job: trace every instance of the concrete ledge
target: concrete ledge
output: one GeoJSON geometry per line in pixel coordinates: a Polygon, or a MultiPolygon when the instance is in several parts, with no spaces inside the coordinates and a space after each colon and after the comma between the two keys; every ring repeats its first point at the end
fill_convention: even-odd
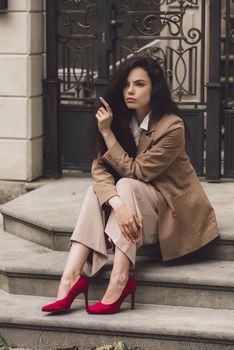
{"type": "Polygon", "coordinates": [[[49,179],[40,178],[40,179],[31,182],[19,181],[14,181],[0,180],[0,204],[3,204],[17,198],[22,195],[28,192],[39,188],[40,187],[52,182],[55,180],[49,179]]]}
{"type": "MultiPolygon", "coordinates": [[[[63,250],[67,250],[69,246],[69,238],[74,229],[79,213],[85,193],[88,187],[93,181],[90,177],[65,177],[59,180],[54,180],[45,186],[4,205],[0,209],[5,218],[4,223],[6,231],[32,241],[54,249],[63,250]]],[[[234,233],[233,229],[232,218],[234,207],[233,203],[234,189],[233,183],[229,182],[218,184],[211,184],[203,182],[203,185],[215,209],[221,233],[220,240],[217,240],[200,251],[199,256],[213,259],[226,260],[234,260],[234,233]]],[[[155,253],[155,247],[142,247],[137,254],[144,255],[159,256],[159,248],[155,253]]]]}
{"type": "Polygon", "coordinates": [[[69,239],[71,235],[71,232],[66,233],[64,232],[62,233],[54,232],[53,229],[49,230],[42,227],[39,227],[30,223],[26,223],[23,221],[14,218],[14,220],[6,215],[4,215],[4,228],[7,232],[11,232],[15,235],[22,238],[41,245],[48,248],[56,250],[69,250],[69,239]]]}
{"type": "MultiPolygon", "coordinates": [[[[191,261],[186,263],[170,266],[164,266],[158,259],[142,257],[138,256],[136,267],[132,272],[136,278],[138,285],[136,298],[137,302],[148,304],[175,305],[232,309],[234,308],[234,281],[232,277],[234,269],[234,262],[230,261],[211,261],[207,260],[203,261],[191,261]]],[[[0,254],[0,288],[10,293],[34,295],[55,296],[60,278],[66,262],[67,253],[54,251],[2,231],[1,230],[0,235],[1,256],[0,254]]],[[[89,294],[90,298],[97,300],[101,298],[107,285],[112,263],[112,256],[109,256],[109,261],[99,275],[90,280],[90,287],[89,294]]]]}
{"type": "Polygon", "coordinates": [[[41,227],[49,231],[70,232],[74,229],[84,196],[88,187],[91,183],[91,178],[75,178],[69,179],[63,178],[65,179],[55,180],[49,184],[29,193],[1,206],[0,210],[2,214],[12,218],[15,218],[26,223],[41,227]]]}
{"type": "Polygon", "coordinates": [[[59,315],[50,315],[41,313],[40,309],[42,305],[51,302],[51,299],[45,298],[10,295],[0,291],[1,312],[0,317],[1,334],[10,342],[14,341],[19,346],[46,349],[64,348],[73,346],[77,346],[81,348],[90,349],[96,345],[111,342],[118,339],[125,341],[130,346],[138,346],[143,349],[178,350],[189,350],[193,349],[200,350],[234,350],[234,344],[234,312],[229,310],[220,310],[147,305],[141,305],[137,304],[135,310],[129,310],[129,304],[123,304],[120,312],[114,316],[110,315],[90,315],[85,312],[83,301],[76,301],[70,313],[59,315]]]}

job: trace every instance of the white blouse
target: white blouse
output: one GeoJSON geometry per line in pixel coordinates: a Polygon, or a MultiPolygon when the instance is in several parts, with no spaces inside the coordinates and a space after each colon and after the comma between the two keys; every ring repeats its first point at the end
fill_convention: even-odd
{"type": "Polygon", "coordinates": [[[147,131],[149,126],[149,119],[151,112],[151,110],[144,118],[139,127],[137,120],[133,115],[133,117],[130,123],[130,128],[134,137],[135,142],[138,147],[140,135],[141,134],[141,130],[143,129],[147,131]]]}

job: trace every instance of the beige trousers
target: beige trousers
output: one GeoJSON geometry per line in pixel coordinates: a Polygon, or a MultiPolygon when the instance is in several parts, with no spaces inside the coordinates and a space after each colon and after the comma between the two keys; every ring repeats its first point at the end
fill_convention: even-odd
{"type": "Polygon", "coordinates": [[[156,191],[152,185],[134,179],[122,178],[117,182],[116,187],[118,193],[123,202],[136,214],[143,224],[141,231],[141,238],[140,242],[136,244],[126,239],[122,234],[116,220],[113,210],[112,210],[106,223],[105,214],[99,203],[92,186],[89,187],[85,196],[77,223],[70,240],[71,242],[76,241],[92,249],[91,257],[85,265],[84,271],[88,276],[92,276],[98,272],[105,264],[108,258],[107,249],[107,239],[120,249],[129,259],[132,266],[135,266],[136,254],[136,250],[142,245],[154,244],[158,241],[157,227],[158,221],[158,200],[156,191]]]}

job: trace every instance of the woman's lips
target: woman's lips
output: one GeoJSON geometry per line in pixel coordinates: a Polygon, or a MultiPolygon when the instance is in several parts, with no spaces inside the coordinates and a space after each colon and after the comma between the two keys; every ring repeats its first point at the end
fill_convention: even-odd
{"type": "Polygon", "coordinates": [[[127,98],[126,101],[129,102],[135,102],[137,100],[133,98],[127,98]]]}

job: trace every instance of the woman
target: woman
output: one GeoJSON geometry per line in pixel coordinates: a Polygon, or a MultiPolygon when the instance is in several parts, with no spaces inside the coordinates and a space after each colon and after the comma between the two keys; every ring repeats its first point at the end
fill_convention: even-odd
{"type": "Polygon", "coordinates": [[[149,57],[136,56],[123,63],[113,78],[105,98],[101,98],[102,106],[98,110],[96,116],[100,136],[99,154],[92,164],[93,185],[87,191],[76,227],[71,237],[71,247],[65,269],[58,290],[57,301],[42,308],[43,311],[63,311],[69,309],[74,298],[81,293],[85,294],[87,312],[92,313],[104,314],[119,312],[122,301],[131,293],[133,309],[136,283],[133,277],[129,276],[129,267],[135,265],[136,249],[142,245],[152,244],[159,241],[163,261],[174,259],[195,251],[219,236],[214,212],[200,183],[185,151],[184,124],[177,107],[173,101],[161,68],[157,62],[149,57]],[[108,287],[101,301],[87,308],[88,280],[81,275],[83,268],[89,276],[96,274],[106,262],[108,240],[114,245],[115,251],[113,266],[108,287]]]}

